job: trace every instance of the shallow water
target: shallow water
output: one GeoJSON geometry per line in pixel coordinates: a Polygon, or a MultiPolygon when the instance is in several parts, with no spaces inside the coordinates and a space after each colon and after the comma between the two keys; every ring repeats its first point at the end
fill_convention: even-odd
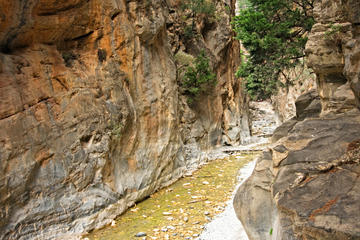
{"type": "MultiPolygon", "coordinates": [[[[236,192],[234,190],[232,199],[228,201],[224,212],[214,218],[214,220],[205,226],[205,230],[200,236],[197,240],[248,240],[248,237],[242,225],[236,216],[233,206],[233,198],[236,192]]],[[[239,177],[239,183],[235,190],[251,175],[255,166],[256,161],[252,161],[240,169],[238,179],[239,177]]]]}
{"type": "Polygon", "coordinates": [[[212,161],[188,177],[183,178],[169,187],[163,189],[152,195],[144,201],[138,204],[117,219],[113,224],[115,226],[109,226],[101,230],[96,231],[87,236],[90,239],[99,239],[103,240],[112,239],[194,239],[218,240],[216,239],[246,240],[245,236],[240,223],[237,219],[232,208],[232,199],[234,190],[237,184],[249,174],[252,165],[246,165],[251,162],[257,154],[240,154],[212,161]],[[146,238],[136,237],[134,235],[140,232],[146,233],[146,238]],[[227,230],[223,227],[225,225],[234,231],[227,230]],[[230,235],[240,237],[240,238],[229,237],[230,235]],[[244,171],[238,171],[244,167],[244,171]],[[215,231],[222,229],[226,231],[215,231]],[[200,237],[198,235],[204,232],[200,237]]]}

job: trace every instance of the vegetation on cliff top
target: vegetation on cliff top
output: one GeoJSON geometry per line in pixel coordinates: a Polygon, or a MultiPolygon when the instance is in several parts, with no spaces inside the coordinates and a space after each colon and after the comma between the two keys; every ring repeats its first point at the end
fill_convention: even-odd
{"type": "Polygon", "coordinates": [[[250,96],[254,99],[264,99],[268,98],[274,93],[281,84],[278,80],[281,74],[288,80],[285,74],[286,70],[296,66],[304,56],[304,50],[307,39],[307,35],[314,23],[312,12],[314,0],[247,0],[247,8],[242,9],[239,15],[234,18],[233,27],[237,35],[237,37],[248,51],[247,61],[242,64],[237,73],[237,77],[243,77],[246,81],[245,86],[250,96]]]}

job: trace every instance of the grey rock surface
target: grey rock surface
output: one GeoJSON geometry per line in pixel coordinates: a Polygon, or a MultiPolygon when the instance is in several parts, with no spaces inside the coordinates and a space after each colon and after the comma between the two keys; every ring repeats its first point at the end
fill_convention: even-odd
{"type": "MultiPolygon", "coordinates": [[[[229,16],[221,0],[215,2],[222,21],[210,26],[201,16],[197,21],[197,29],[199,36],[196,41],[186,42],[182,37],[179,1],[160,1],[66,0],[62,1],[46,0],[0,1],[0,115],[0,239],[66,239],[105,225],[132,205],[161,188],[174,182],[187,171],[208,159],[207,152],[215,146],[222,146],[222,136],[231,135],[231,145],[241,141],[239,132],[250,128],[239,120],[247,114],[247,100],[242,90],[240,80],[233,77],[240,62],[239,43],[233,39],[229,16]],[[205,49],[218,79],[218,84],[212,93],[199,99],[198,106],[190,108],[180,89],[179,67],[174,56],[180,49],[190,55],[196,56],[201,49],[205,49]],[[229,112],[230,120],[224,117],[225,110],[229,112]]],[[[230,8],[235,7],[235,1],[230,1],[230,8]]]]}

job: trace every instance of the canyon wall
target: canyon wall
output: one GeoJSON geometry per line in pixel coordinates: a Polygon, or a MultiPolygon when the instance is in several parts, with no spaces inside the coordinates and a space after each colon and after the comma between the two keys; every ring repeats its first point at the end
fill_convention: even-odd
{"type": "Polygon", "coordinates": [[[182,17],[179,12],[181,1],[169,0],[136,1],[132,0],[39,0],[15,1],[0,0],[0,228],[0,239],[38,239],[69,238],[109,223],[133,204],[182,176],[184,172],[206,160],[206,151],[222,144],[236,144],[245,140],[248,135],[247,100],[242,91],[241,82],[234,78],[234,73],[240,62],[238,42],[234,41],[230,25],[230,15],[234,13],[235,1],[216,1],[216,19],[211,21],[200,15],[196,20],[195,38],[189,40],[183,38],[182,17]],[[217,75],[217,84],[214,90],[201,97],[191,107],[187,103],[187,97],[182,94],[179,65],[174,56],[180,52],[195,57],[203,48],[206,52],[217,75]]]}
{"type": "Polygon", "coordinates": [[[260,239],[292,240],[301,239],[311,240],[324,239],[360,239],[360,188],[360,115],[359,108],[360,40],[360,2],[356,0],[320,0],[314,2],[314,14],[316,22],[310,34],[306,49],[308,66],[313,69],[317,77],[317,92],[312,91],[301,96],[296,103],[297,116],[286,122],[275,131],[270,147],[258,158],[256,167],[252,175],[238,190],[234,200],[234,205],[238,217],[243,224],[251,240],[260,239]]]}

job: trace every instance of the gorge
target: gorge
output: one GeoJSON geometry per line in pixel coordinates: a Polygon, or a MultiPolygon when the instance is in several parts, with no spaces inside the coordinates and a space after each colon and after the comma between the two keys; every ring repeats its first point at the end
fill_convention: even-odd
{"type": "MultiPolygon", "coordinates": [[[[108,225],[131,206],[176,181],[211,158],[210,153],[215,148],[249,143],[251,135],[251,118],[249,110],[249,98],[245,92],[243,79],[234,76],[242,61],[240,44],[236,39],[230,23],[238,5],[235,0],[217,0],[205,11],[213,11],[211,16],[184,8],[181,0],[0,0],[0,239],[78,239],[82,234],[108,225]],[[184,69],[193,63],[202,51],[206,54],[217,81],[216,85],[207,88],[190,101],[188,92],[183,83],[184,69]]],[[[272,98],[278,112],[286,122],[276,130],[272,137],[272,143],[259,159],[252,175],[239,189],[234,200],[236,214],[243,224],[250,239],[360,239],[360,158],[359,154],[360,144],[360,39],[360,3],[356,0],[315,0],[314,5],[315,24],[309,34],[306,49],[306,62],[316,75],[316,90],[312,81],[301,83],[302,91],[284,92],[272,98]],[[290,115],[285,99],[293,99],[301,93],[305,93],[296,101],[296,116],[288,120],[290,115]]]]}

